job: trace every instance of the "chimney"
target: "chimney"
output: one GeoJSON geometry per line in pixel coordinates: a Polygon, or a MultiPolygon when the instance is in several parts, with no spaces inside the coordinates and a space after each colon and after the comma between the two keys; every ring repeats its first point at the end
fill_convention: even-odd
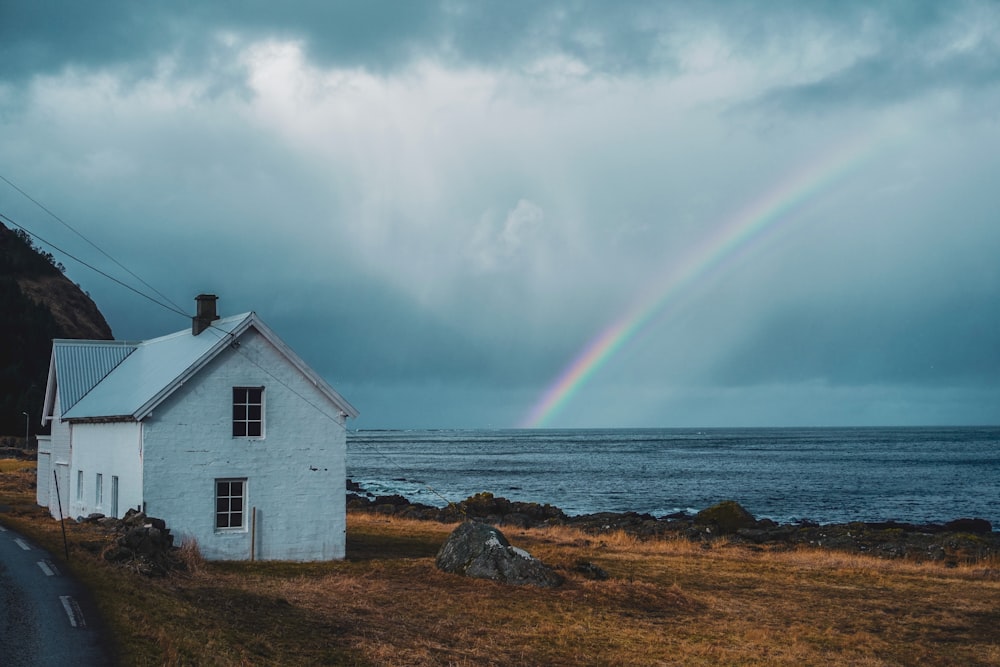
{"type": "Polygon", "coordinates": [[[216,309],[217,296],[210,294],[201,294],[196,297],[197,307],[197,313],[192,319],[192,335],[197,336],[210,326],[212,322],[219,319],[216,309]]]}

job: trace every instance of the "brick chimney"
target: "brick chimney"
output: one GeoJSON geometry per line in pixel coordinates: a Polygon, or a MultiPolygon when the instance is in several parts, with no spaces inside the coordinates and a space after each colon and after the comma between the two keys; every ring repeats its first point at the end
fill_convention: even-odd
{"type": "Polygon", "coordinates": [[[217,296],[212,294],[201,294],[196,297],[197,307],[197,313],[192,319],[192,335],[197,336],[210,326],[212,322],[219,319],[216,309],[217,296]]]}

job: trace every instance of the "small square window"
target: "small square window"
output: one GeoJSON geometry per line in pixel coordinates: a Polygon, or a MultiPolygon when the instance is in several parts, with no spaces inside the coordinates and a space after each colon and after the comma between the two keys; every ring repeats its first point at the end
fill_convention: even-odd
{"type": "Polygon", "coordinates": [[[264,387],[233,387],[233,426],[232,433],[234,437],[245,437],[262,438],[264,433],[263,404],[264,387]]]}
{"type": "Polygon", "coordinates": [[[223,479],[216,480],[215,527],[220,530],[241,529],[245,528],[245,513],[244,509],[245,501],[246,479],[223,479]]]}

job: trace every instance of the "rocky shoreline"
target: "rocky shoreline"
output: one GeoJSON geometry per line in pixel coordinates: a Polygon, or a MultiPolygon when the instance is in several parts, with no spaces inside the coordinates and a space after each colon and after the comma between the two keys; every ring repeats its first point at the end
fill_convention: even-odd
{"type": "Polygon", "coordinates": [[[768,519],[758,520],[735,501],[723,501],[696,514],[678,513],[660,517],[634,512],[607,512],[570,516],[553,505],[513,501],[487,493],[480,493],[443,508],[412,502],[400,495],[375,496],[348,479],[347,507],[349,511],[370,512],[415,519],[451,522],[471,519],[496,525],[526,528],[551,525],[571,526],[595,536],[620,531],[642,538],[674,536],[708,544],[721,539],[756,549],[791,549],[801,545],[883,557],[940,562],[949,565],[978,562],[1000,553],[1000,533],[994,532],[990,521],[976,518],[962,518],[942,524],[912,524],[897,522],[855,522],[840,524],[819,524],[808,521],[780,524],[768,519]]]}

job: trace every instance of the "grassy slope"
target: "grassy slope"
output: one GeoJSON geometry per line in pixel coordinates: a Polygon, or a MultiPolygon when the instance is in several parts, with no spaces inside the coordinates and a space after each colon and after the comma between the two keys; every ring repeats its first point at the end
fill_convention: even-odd
{"type": "MultiPolygon", "coordinates": [[[[940,565],[889,561],[816,550],[772,552],[718,543],[708,548],[683,541],[638,541],[626,535],[589,536],[569,529],[505,530],[508,539],[562,570],[568,582],[558,590],[511,587],[444,574],[434,567],[434,554],[453,526],[351,514],[348,518],[348,560],[330,563],[194,563],[194,571],[155,581],[105,565],[96,555],[106,538],[85,526],[69,526],[72,570],[92,589],[115,636],[123,664],[145,664],[570,665],[729,664],[1000,665],[1000,564],[990,561],[948,569],[940,565]],[[608,581],[590,581],[572,571],[580,560],[596,563],[612,575],[608,581]]],[[[28,534],[58,555],[62,553],[58,525],[32,506],[31,474],[20,461],[15,465],[0,464],[0,521],[28,534]]]]}

